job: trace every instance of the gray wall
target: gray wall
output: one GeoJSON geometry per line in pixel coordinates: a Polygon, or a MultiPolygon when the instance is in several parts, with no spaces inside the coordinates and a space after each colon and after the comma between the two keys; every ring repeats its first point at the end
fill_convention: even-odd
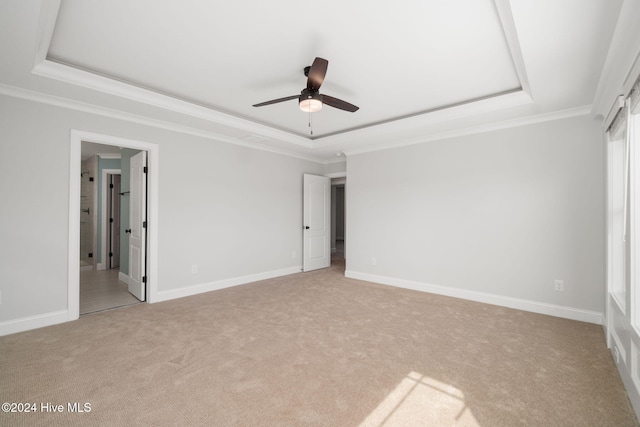
{"type": "MultiPolygon", "coordinates": [[[[348,157],[347,167],[349,188],[346,194],[347,270],[377,278],[390,278],[437,285],[447,289],[473,291],[597,312],[603,312],[604,272],[604,202],[603,153],[599,123],[580,117],[348,157]],[[565,292],[553,291],[553,279],[565,279],[565,292]]],[[[156,143],[159,147],[158,292],[173,291],[209,283],[301,266],[302,173],[323,174],[327,168],[317,163],[4,96],[0,98],[0,226],[0,324],[67,310],[67,291],[70,128],[156,143]],[[199,265],[199,274],[191,274],[191,264],[199,265]]]]}
{"type": "Polygon", "coordinates": [[[347,163],[348,182],[347,201],[347,272],[352,277],[364,277],[384,283],[388,278],[405,280],[415,285],[434,285],[453,295],[475,292],[602,313],[604,308],[605,264],[603,147],[600,124],[585,116],[548,122],[394,149],[349,156],[347,163]],[[554,291],[554,279],[565,280],[565,292],[554,291]]]}
{"type": "Polygon", "coordinates": [[[0,100],[0,193],[3,199],[0,205],[0,325],[67,310],[69,217],[70,128],[155,143],[159,146],[158,235],[158,291],[178,289],[204,283],[296,267],[302,265],[302,173],[322,174],[323,166],[317,163],[122,121],[18,99],[1,95],[0,100]],[[191,274],[191,264],[199,264],[199,274],[191,274]]]}

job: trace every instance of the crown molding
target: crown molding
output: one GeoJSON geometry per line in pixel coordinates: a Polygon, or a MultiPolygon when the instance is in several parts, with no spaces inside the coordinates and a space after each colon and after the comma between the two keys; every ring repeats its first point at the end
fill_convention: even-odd
{"type": "Polygon", "coordinates": [[[326,159],[314,156],[307,155],[288,150],[272,147],[257,143],[252,143],[213,132],[150,118],[135,114],[125,112],[56,96],[0,83],[0,94],[13,97],[72,110],[101,116],[180,133],[245,147],[310,161],[321,164],[325,163],[326,159]]]}
{"type": "Polygon", "coordinates": [[[515,70],[521,85],[523,91],[531,97],[531,90],[530,85],[526,71],[526,68],[513,16],[511,9],[510,0],[494,0],[505,38],[508,46],[515,70]]]}
{"type": "Polygon", "coordinates": [[[76,86],[116,96],[155,107],[237,129],[242,129],[250,133],[285,142],[305,148],[312,148],[313,144],[309,139],[298,136],[244,119],[220,112],[206,106],[201,105],[130,84],[54,61],[49,59],[45,59],[33,68],[32,73],[39,76],[60,81],[76,86]]]}
{"type": "Polygon", "coordinates": [[[393,142],[368,148],[348,150],[344,154],[348,156],[370,152],[390,149],[436,141],[444,140],[459,137],[518,127],[539,123],[576,117],[591,115],[592,105],[585,106],[562,110],[519,118],[495,122],[490,124],[475,126],[423,136],[400,142],[393,142]]]}
{"type": "Polygon", "coordinates": [[[34,67],[44,61],[47,55],[55,27],[60,6],[62,0],[49,0],[40,2],[40,11],[36,39],[36,47],[34,61],[33,63],[34,67]]]}
{"type": "Polygon", "coordinates": [[[628,93],[640,72],[640,27],[637,22],[637,18],[640,14],[640,2],[636,0],[625,0],[621,8],[615,30],[603,68],[593,101],[592,114],[596,116],[601,116],[605,119],[603,125],[606,129],[612,119],[611,111],[616,108],[618,97],[628,93]]]}

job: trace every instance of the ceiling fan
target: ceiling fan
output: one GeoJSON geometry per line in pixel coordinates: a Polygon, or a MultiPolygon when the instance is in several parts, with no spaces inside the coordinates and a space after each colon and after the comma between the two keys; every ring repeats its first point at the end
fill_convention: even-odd
{"type": "Polygon", "coordinates": [[[253,107],[259,107],[291,100],[298,98],[300,109],[306,112],[315,112],[320,110],[324,104],[328,105],[332,107],[350,112],[358,111],[359,107],[337,98],[326,95],[320,94],[319,90],[324,80],[328,65],[328,61],[317,56],[310,67],[305,67],[304,72],[307,77],[307,87],[302,90],[300,95],[294,95],[268,101],[253,105],[253,107]]]}

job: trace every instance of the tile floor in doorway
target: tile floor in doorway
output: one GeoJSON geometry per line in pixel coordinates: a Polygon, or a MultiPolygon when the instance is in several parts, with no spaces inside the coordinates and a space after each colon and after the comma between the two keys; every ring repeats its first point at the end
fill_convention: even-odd
{"type": "Polygon", "coordinates": [[[128,288],[126,284],[118,279],[119,269],[99,270],[80,271],[80,315],[92,313],[135,304],[141,302],[128,292],[128,288]]]}

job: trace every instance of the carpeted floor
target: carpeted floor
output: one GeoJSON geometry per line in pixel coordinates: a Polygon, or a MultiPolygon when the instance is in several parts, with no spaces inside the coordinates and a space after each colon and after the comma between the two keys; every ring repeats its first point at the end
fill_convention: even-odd
{"type": "Polygon", "coordinates": [[[145,304],[86,316],[77,321],[0,338],[0,394],[2,402],[35,403],[36,413],[0,413],[0,425],[15,426],[171,425],[182,426],[452,426],[638,426],[611,356],[605,345],[601,326],[352,280],[342,277],[343,265],[338,263],[329,269],[292,275],[157,304],[145,304]],[[86,412],[69,412],[76,407],[86,412]]]}

